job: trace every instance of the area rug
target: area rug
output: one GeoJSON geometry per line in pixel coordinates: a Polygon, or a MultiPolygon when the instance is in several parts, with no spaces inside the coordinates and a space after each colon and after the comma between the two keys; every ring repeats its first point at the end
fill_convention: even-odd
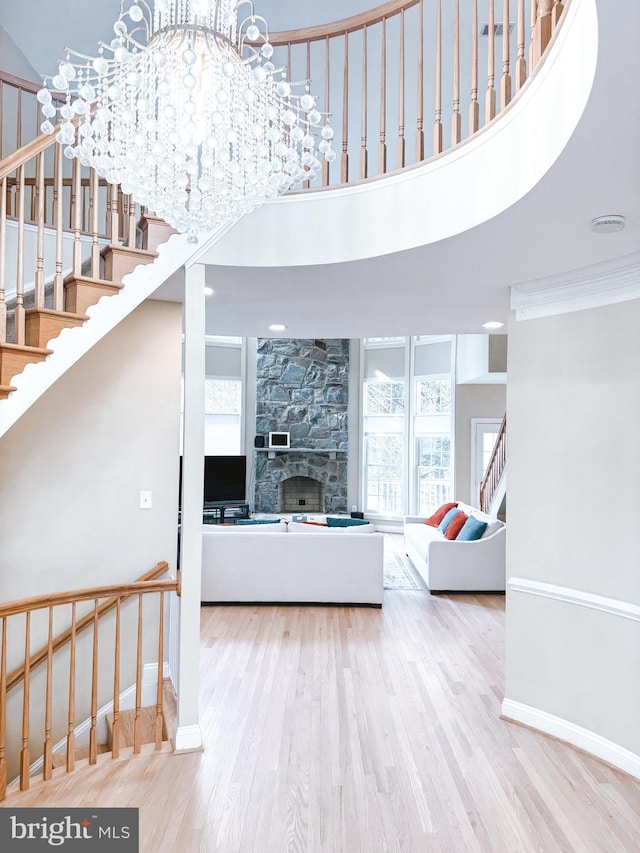
{"type": "Polygon", "coordinates": [[[414,571],[408,564],[408,558],[392,553],[390,554],[385,554],[383,570],[384,589],[395,590],[421,590],[422,588],[414,573],[414,571]]]}

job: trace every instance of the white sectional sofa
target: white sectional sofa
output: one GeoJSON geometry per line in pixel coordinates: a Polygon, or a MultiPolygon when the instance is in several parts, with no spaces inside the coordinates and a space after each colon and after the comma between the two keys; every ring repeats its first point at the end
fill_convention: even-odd
{"type": "Polygon", "coordinates": [[[486,515],[474,508],[459,502],[458,509],[481,520],[486,521],[488,526],[480,539],[472,541],[448,540],[437,528],[424,524],[425,517],[406,517],[404,525],[405,550],[411,561],[424,580],[431,593],[472,591],[503,592],[506,587],[506,561],[505,552],[506,528],[503,522],[486,515]]]}
{"type": "Polygon", "coordinates": [[[337,528],[316,527],[311,525],[281,522],[277,524],[231,526],[203,525],[202,603],[236,602],[241,603],[266,602],[348,604],[381,606],[383,587],[383,535],[374,532],[372,526],[337,528]]]}

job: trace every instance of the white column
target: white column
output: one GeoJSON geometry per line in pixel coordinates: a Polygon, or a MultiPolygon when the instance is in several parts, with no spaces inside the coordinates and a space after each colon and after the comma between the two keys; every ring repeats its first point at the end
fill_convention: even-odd
{"type": "Polygon", "coordinates": [[[190,751],[202,748],[202,736],[199,724],[199,668],[203,491],[204,469],[204,414],[205,342],[205,266],[197,264],[185,269],[184,326],[184,389],[181,548],[181,580],[177,714],[175,751],[190,751]]]}

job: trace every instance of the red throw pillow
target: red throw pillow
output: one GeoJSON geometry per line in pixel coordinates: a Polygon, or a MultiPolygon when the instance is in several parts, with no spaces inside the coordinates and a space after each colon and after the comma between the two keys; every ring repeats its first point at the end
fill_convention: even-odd
{"type": "Polygon", "coordinates": [[[447,512],[458,505],[458,502],[444,503],[432,516],[426,519],[424,523],[430,526],[437,527],[443,519],[447,512]]]}
{"type": "Polygon", "coordinates": [[[455,540],[468,518],[468,515],[461,511],[454,516],[454,517],[445,531],[445,537],[449,540],[455,540]]]}

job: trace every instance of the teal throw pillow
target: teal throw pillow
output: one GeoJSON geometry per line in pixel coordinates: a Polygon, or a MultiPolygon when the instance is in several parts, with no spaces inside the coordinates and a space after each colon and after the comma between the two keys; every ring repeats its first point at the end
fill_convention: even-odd
{"type": "Polygon", "coordinates": [[[254,525],[275,524],[279,524],[281,519],[239,519],[234,523],[237,525],[254,525]]]}
{"type": "Polygon", "coordinates": [[[438,526],[438,530],[444,534],[452,520],[457,515],[459,511],[457,505],[448,511],[438,526]]]}
{"type": "Polygon", "coordinates": [[[487,527],[487,522],[482,521],[470,515],[457,536],[457,540],[469,541],[473,541],[481,538],[487,527]]]}
{"type": "Polygon", "coordinates": [[[362,519],[356,519],[348,517],[333,517],[327,516],[326,521],[328,527],[345,527],[366,525],[370,523],[362,519]]]}

